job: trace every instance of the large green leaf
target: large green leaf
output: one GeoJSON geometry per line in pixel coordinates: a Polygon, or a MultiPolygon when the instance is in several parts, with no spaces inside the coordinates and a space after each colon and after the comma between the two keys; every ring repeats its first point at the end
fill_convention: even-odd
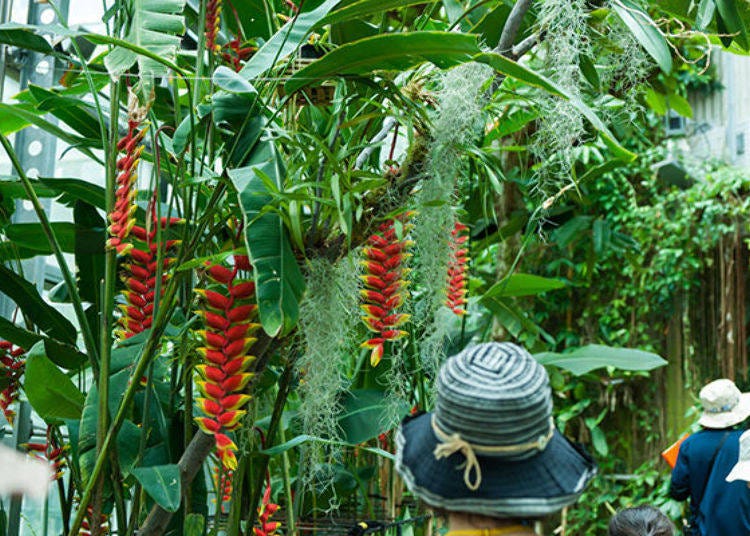
{"type": "Polygon", "coordinates": [[[325,0],[320,6],[308,12],[302,12],[288,22],[266,42],[260,48],[246,63],[239,74],[246,79],[251,81],[268,70],[279,60],[295,51],[299,45],[303,43],[308,34],[328,13],[340,0],[325,0]]]}
{"type": "Polygon", "coordinates": [[[423,0],[359,0],[334,11],[330,13],[321,20],[319,25],[334,24],[349,21],[374,15],[381,15],[387,11],[424,3],[423,0]]]}
{"type": "Polygon", "coordinates": [[[540,337],[550,343],[554,343],[554,339],[528,316],[520,307],[513,302],[511,298],[503,297],[486,297],[481,300],[481,304],[485,306],[493,315],[498,322],[515,338],[535,338],[540,337]]]}
{"type": "MultiPolygon", "coordinates": [[[[125,40],[156,55],[169,61],[173,61],[185,29],[184,18],[182,14],[186,0],[132,0],[133,10],[129,30],[125,40]]],[[[111,51],[105,58],[104,62],[111,75],[118,76],[128,70],[137,60],[139,64],[139,70],[142,75],[149,74],[155,77],[167,75],[167,69],[165,65],[145,56],[137,54],[134,50],[118,47],[111,51]]]]}
{"type": "Polygon", "coordinates": [[[359,444],[376,437],[380,434],[393,428],[397,423],[399,419],[408,413],[410,407],[405,402],[399,405],[398,411],[386,411],[387,405],[393,403],[388,400],[388,396],[384,391],[359,389],[345,392],[341,399],[342,411],[338,418],[340,427],[343,432],[345,441],[352,444],[359,444]]]}
{"type": "Polygon", "coordinates": [[[45,38],[37,34],[30,26],[12,22],[0,24],[0,43],[13,47],[18,47],[19,49],[41,53],[47,55],[53,54],[54,50],[45,38]]]}
{"type": "MultiPolygon", "coordinates": [[[[31,180],[36,196],[54,198],[60,197],[59,201],[64,204],[72,206],[75,200],[83,201],[105,211],[105,192],[102,187],[80,179],[70,178],[40,178],[36,180],[31,180]]],[[[22,182],[16,179],[0,178],[0,195],[20,199],[27,199],[28,197],[22,182]]]]}
{"type": "Polygon", "coordinates": [[[304,291],[304,280],[290,244],[288,233],[280,216],[276,213],[264,210],[273,200],[263,179],[275,184],[279,190],[284,173],[281,162],[272,143],[266,140],[260,144],[250,157],[250,165],[227,171],[237,191],[245,220],[245,241],[254,272],[260,321],[267,334],[272,337],[289,333],[296,325],[299,315],[299,303],[304,291]]]}
{"type": "Polygon", "coordinates": [[[567,370],[576,375],[582,375],[596,369],[611,366],[619,369],[631,371],[648,371],[666,365],[667,361],[656,354],[640,350],[605,346],[595,344],[577,348],[571,352],[562,354],[550,352],[535,354],[534,356],[542,365],[554,365],[567,370]]]}
{"type": "Polygon", "coordinates": [[[0,317],[0,338],[8,341],[20,347],[28,349],[35,345],[38,341],[44,341],[45,352],[47,357],[57,365],[70,370],[78,369],[87,361],[87,357],[76,348],[43,335],[32,332],[14,324],[5,318],[0,317]]]}
{"type": "MultiPolygon", "coordinates": [[[[743,49],[748,50],[750,47],[748,42],[747,27],[740,12],[740,8],[737,4],[736,0],[714,0],[717,10],[717,21],[720,30],[725,29],[719,33],[729,35],[721,38],[726,47],[733,40],[737,42],[743,49]]],[[[744,0],[740,0],[744,5],[748,3],[744,0]]]]}
{"type": "MultiPolygon", "coordinates": [[[[75,253],[77,243],[81,252],[90,255],[103,252],[105,231],[103,227],[88,227],[69,222],[52,222],[51,226],[61,248],[65,253],[75,253]]],[[[4,229],[6,236],[18,246],[35,250],[45,254],[52,254],[52,250],[43,228],[40,223],[17,223],[8,225],[4,229]]]]}
{"type": "Polygon", "coordinates": [[[42,116],[43,112],[36,109],[27,103],[8,104],[4,103],[0,103],[0,130],[6,135],[19,129],[29,125],[33,125],[50,134],[69,145],[74,147],[87,156],[98,163],[102,160],[92,152],[89,147],[96,144],[92,143],[99,140],[86,139],[71,133],[63,129],[42,116]],[[18,127],[19,123],[23,126],[10,130],[6,130],[7,127],[18,127]]]}
{"type": "Polygon", "coordinates": [[[547,291],[559,289],[565,287],[565,282],[560,280],[547,278],[531,274],[515,273],[491,286],[483,296],[482,299],[497,297],[526,296],[539,294],[547,291]]]}
{"type": "Polygon", "coordinates": [[[44,342],[39,341],[29,350],[26,361],[24,379],[24,391],[31,405],[40,416],[47,421],[67,419],[76,419],[81,416],[84,400],[84,396],[73,383],[45,354],[44,342]]]}
{"type": "Polygon", "coordinates": [[[23,313],[29,317],[33,323],[48,335],[68,344],[74,345],[76,341],[76,329],[60,312],[43,300],[36,287],[4,266],[0,265],[0,291],[16,303],[23,313]]]}
{"type": "Polygon", "coordinates": [[[44,88],[29,84],[29,92],[36,101],[36,106],[38,110],[50,113],[88,140],[91,146],[101,147],[101,132],[99,128],[98,118],[94,108],[80,99],[63,96],[44,88]]]}
{"type": "Polygon", "coordinates": [[[443,69],[469,60],[480,52],[477,37],[473,35],[448,32],[421,31],[378,35],[341,46],[294,74],[285,84],[285,91],[290,93],[308,85],[341,75],[361,75],[368,74],[376,70],[404,70],[412,68],[424,62],[431,62],[443,69]]]}
{"type": "Polygon", "coordinates": [[[672,72],[672,58],[668,43],[656,24],[647,13],[628,0],[615,0],[611,5],[615,12],[625,24],[641,46],[650,54],[665,73],[672,72]]]}
{"type": "Polygon", "coordinates": [[[175,464],[147,467],[141,467],[133,469],[132,473],[142,486],[144,491],[158,504],[167,511],[172,512],[176,512],[180,506],[181,498],[181,480],[179,467],[175,464]]]}

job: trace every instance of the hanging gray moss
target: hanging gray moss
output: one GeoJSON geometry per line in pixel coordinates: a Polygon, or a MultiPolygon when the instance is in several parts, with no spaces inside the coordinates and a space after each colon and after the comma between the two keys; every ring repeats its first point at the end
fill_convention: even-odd
{"type": "MultiPolygon", "coordinates": [[[[580,65],[580,56],[589,54],[590,48],[587,32],[586,0],[541,0],[538,7],[538,32],[545,35],[542,50],[547,76],[573,98],[580,99],[582,76],[580,65]]],[[[540,163],[537,169],[536,189],[540,195],[545,197],[560,189],[569,180],[572,163],[572,147],[585,134],[585,122],[583,116],[569,101],[541,92],[536,102],[540,112],[537,129],[528,148],[540,163]]]]}
{"type": "MultiPolygon", "coordinates": [[[[351,357],[359,354],[358,341],[354,338],[355,326],[359,319],[359,283],[357,263],[347,258],[334,264],[324,259],[316,259],[309,262],[306,278],[306,296],[300,307],[300,329],[302,356],[296,364],[301,378],[299,390],[300,402],[298,414],[304,434],[338,440],[342,438],[337,419],[341,409],[339,403],[340,394],[347,387],[346,374],[351,357]]],[[[320,443],[309,443],[305,453],[308,470],[304,475],[307,482],[325,467],[325,462],[335,455],[330,448],[320,443]]]]}
{"type": "Polygon", "coordinates": [[[451,252],[449,239],[454,220],[454,208],[456,187],[459,182],[469,180],[466,150],[474,145],[484,126],[484,108],[487,102],[486,85],[492,74],[492,69],[483,64],[467,63],[443,73],[440,88],[437,94],[437,107],[432,119],[432,137],[429,145],[426,173],[417,196],[417,213],[413,233],[415,244],[415,272],[419,289],[413,309],[412,322],[424,331],[419,343],[423,364],[429,369],[435,369],[442,358],[442,350],[446,327],[445,323],[436,321],[436,315],[445,301],[447,270],[451,252]]]}

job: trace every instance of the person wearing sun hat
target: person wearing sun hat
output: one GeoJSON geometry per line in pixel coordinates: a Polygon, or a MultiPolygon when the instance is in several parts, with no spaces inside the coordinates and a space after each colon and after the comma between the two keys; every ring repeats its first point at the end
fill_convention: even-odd
{"type": "Polygon", "coordinates": [[[524,349],[512,343],[486,343],[471,347],[448,359],[439,370],[435,408],[433,412],[405,418],[396,435],[396,467],[410,491],[430,507],[448,516],[449,536],[489,536],[534,534],[531,523],[574,503],[596,472],[596,464],[584,451],[570,442],[555,428],[552,416],[552,395],[546,370],[524,349]]]}
{"type": "Polygon", "coordinates": [[[734,482],[739,480],[746,481],[748,486],[750,486],[750,430],[746,430],[740,437],[739,444],[739,457],[737,462],[725,479],[728,482],[734,482]]]}
{"type": "Polygon", "coordinates": [[[741,482],[727,482],[727,477],[738,458],[741,428],[736,428],[750,416],[750,393],[742,393],[730,379],[718,379],[704,386],[699,395],[703,410],[698,423],[704,428],[687,438],[681,445],[671,477],[670,496],[677,500],[690,499],[690,526],[684,534],[704,536],[721,536],[750,535],[750,490],[741,482]]]}

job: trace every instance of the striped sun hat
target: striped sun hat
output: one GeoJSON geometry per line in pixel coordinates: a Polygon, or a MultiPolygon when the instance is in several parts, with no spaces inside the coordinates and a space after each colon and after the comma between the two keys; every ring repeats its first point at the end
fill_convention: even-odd
{"type": "Polygon", "coordinates": [[[553,405],[547,372],[525,349],[511,343],[487,343],[471,347],[448,359],[441,368],[438,378],[435,411],[405,419],[397,433],[396,467],[411,491],[429,505],[451,511],[472,512],[495,517],[531,518],[547,515],[575,502],[596,471],[594,461],[579,447],[574,445],[555,429],[551,414],[553,405]]]}

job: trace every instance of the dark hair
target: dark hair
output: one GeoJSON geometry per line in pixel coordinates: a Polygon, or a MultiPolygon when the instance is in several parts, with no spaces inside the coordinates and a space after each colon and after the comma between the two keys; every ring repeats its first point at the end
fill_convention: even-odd
{"type": "Polygon", "coordinates": [[[676,532],[673,524],[660,510],[654,507],[646,505],[641,506],[624,509],[619,512],[610,520],[608,532],[608,536],[673,536],[676,532]]]}

